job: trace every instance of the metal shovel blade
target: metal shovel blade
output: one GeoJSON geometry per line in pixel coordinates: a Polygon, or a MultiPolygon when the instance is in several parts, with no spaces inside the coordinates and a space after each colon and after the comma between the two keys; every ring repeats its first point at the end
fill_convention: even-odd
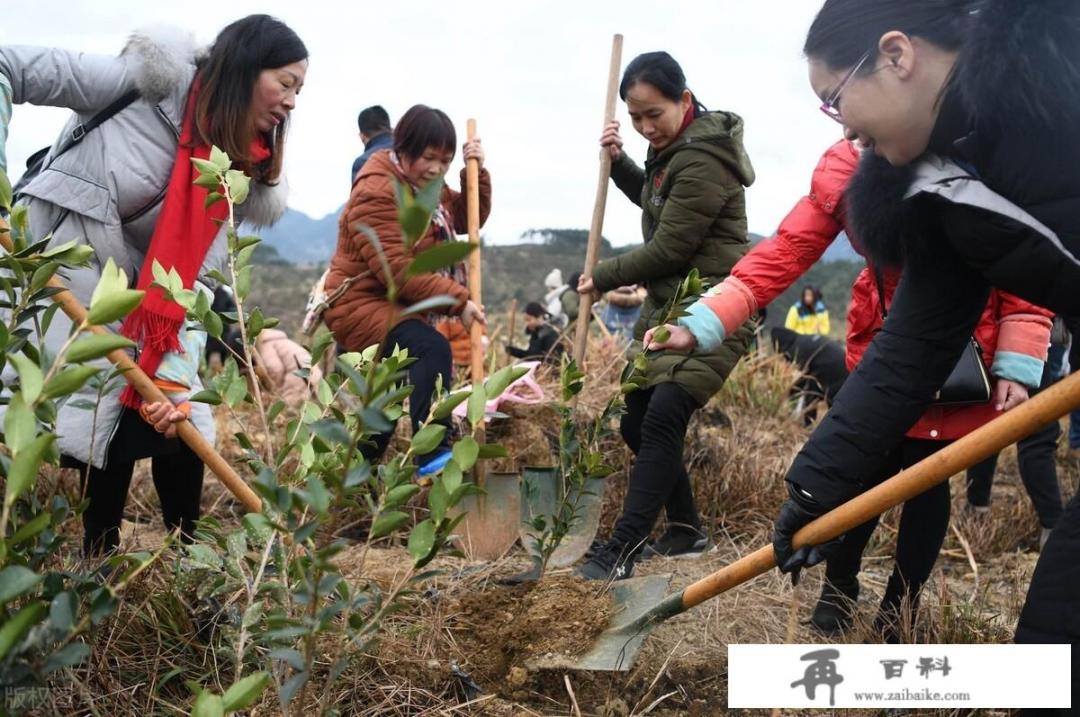
{"type": "MultiPolygon", "coordinates": [[[[521,542],[527,553],[538,558],[537,541],[538,532],[532,525],[532,520],[538,516],[544,516],[549,522],[551,515],[557,511],[562,497],[562,484],[556,469],[543,467],[525,467],[522,472],[521,509],[521,542]]],[[[570,566],[584,556],[595,537],[600,523],[603,500],[604,479],[596,479],[586,482],[581,495],[577,497],[577,512],[568,532],[556,548],[548,562],[548,567],[559,568],[570,566]]]]}
{"type": "Polygon", "coordinates": [[[626,671],[630,669],[643,644],[645,638],[657,623],[665,619],[658,614],[658,605],[664,606],[671,575],[651,575],[614,582],[611,587],[614,610],[607,629],[598,637],[589,652],[577,657],[557,656],[538,658],[529,662],[529,667],[535,669],[568,669],[598,671],[626,671]]]}
{"type": "Polygon", "coordinates": [[[484,482],[485,495],[467,495],[458,505],[457,512],[467,514],[458,527],[458,544],[469,559],[478,560],[494,560],[504,555],[514,544],[518,538],[521,488],[519,473],[488,473],[484,482]]]}
{"type": "Polygon", "coordinates": [[[599,527],[603,502],[603,492],[606,482],[603,478],[586,481],[581,494],[578,498],[576,515],[567,533],[552,555],[548,565],[557,568],[566,567],[572,565],[585,555],[596,536],[599,527]]]}

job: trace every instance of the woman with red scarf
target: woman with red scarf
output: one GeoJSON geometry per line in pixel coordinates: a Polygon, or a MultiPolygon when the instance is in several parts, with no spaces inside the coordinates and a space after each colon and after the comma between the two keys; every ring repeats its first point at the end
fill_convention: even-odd
{"type": "MultiPolygon", "coordinates": [[[[638,340],[663,319],[663,310],[692,268],[711,284],[721,282],[748,249],[744,188],[754,181],[754,171],[742,144],[743,121],[734,112],[707,111],[695,98],[678,63],[666,52],[651,52],[635,58],[625,70],[619,89],[636,131],[650,143],[644,169],[624,154],[617,121],[606,128],[600,142],[612,156],[612,178],[625,195],[642,209],[644,245],[598,265],[591,276],[578,283],[580,293],[611,291],[624,285],[641,284],[648,290],[633,336],[638,340]]],[[[625,578],[631,574],[635,558],[651,532],[662,507],[666,512],[668,530],[645,550],[648,555],[676,556],[700,553],[708,543],[695,507],[691,483],[682,460],[685,435],[691,415],[717,392],[749,344],[752,331],[745,325],[714,349],[688,356],[664,352],[650,352],[645,387],[626,396],[627,410],[621,425],[622,436],[635,455],[623,511],[607,544],[598,545],[578,572],[590,579],[625,578]]]]}
{"type": "MultiPolygon", "coordinates": [[[[54,245],[73,240],[92,245],[96,261],[66,278],[75,296],[86,305],[105,263],[111,259],[147,293],[143,302],[118,330],[137,342],[137,361],[173,401],[168,405],[142,405],[138,396],[115,380],[101,393],[88,388],[60,407],[57,425],[64,465],[79,468],[90,504],[84,515],[84,551],[89,554],[112,551],[119,545],[119,528],[135,461],[149,456],[167,527],[189,540],[199,513],[203,464],[175,435],[175,423],[188,417],[210,441],[215,436],[208,406],[188,403],[188,396],[199,389],[198,366],[206,334],[187,328],[184,310],[151,286],[154,262],[178,272],[187,288],[208,288],[197,281],[211,269],[224,269],[226,204],[204,207],[207,189],[196,186],[192,158],[207,158],[214,144],[228,153],[236,167],[252,177],[252,191],[236,217],[264,225],[274,222],[284,210],[284,183],[281,174],[286,125],[307,71],[307,49],[285,24],[265,15],[251,15],[224,28],[207,52],[199,53],[188,36],[171,30],[134,34],[118,58],[40,47],[0,46],[0,73],[11,81],[14,102],[67,107],[75,114],[45,159],[41,172],[20,189],[18,201],[28,207],[31,224],[39,234],[51,233],[54,245]],[[70,136],[82,134],[82,125],[108,108],[119,109],[63,152],[70,136]]],[[[70,325],[58,314],[45,340],[54,350],[68,334],[70,325]]]]}

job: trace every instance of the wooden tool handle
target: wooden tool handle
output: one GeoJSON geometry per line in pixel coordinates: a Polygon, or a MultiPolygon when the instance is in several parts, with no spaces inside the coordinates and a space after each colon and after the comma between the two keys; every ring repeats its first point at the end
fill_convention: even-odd
{"type": "MultiPolygon", "coordinates": [[[[605,147],[601,150],[598,182],[588,240],[583,276],[590,277],[597,262],[605,211],[608,185],[611,169],[611,157],[609,149],[605,147]]],[[[602,128],[614,119],[620,71],[623,38],[620,33],[613,36],[604,117],[602,128]]],[[[580,303],[573,349],[573,356],[580,368],[586,352],[589,325],[593,300],[591,295],[582,295],[580,299],[580,303]]],[[[569,289],[576,291],[578,287],[574,286],[569,289]]]]}
{"type": "MultiPolygon", "coordinates": [[[[204,437],[190,421],[184,420],[177,424],[177,434],[210,469],[234,496],[251,512],[261,512],[261,500],[204,437]]],[[[125,350],[119,349],[109,353],[107,357],[146,402],[170,402],[165,395],[130,357],[125,350]]],[[[60,290],[52,298],[76,326],[82,325],[88,315],[86,309],[55,274],[46,286],[60,290]]],[[[14,251],[9,232],[0,232],[0,243],[9,252],[14,251]]],[[[100,326],[91,326],[86,330],[96,334],[107,335],[112,333],[100,326]]],[[[0,228],[8,228],[6,222],[0,221],[0,228]]]]}
{"type": "MultiPolygon", "coordinates": [[[[479,228],[480,230],[479,161],[475,159],[469,159],[466,164],[467,220],[469,240],[475,247],[469,256],[469,273],[468,278],[470,299],[478,306],[482,306],[482,267],[479,228]]],[[[471,382],[475,387],[483,384],[485,369],[484,364],[483,327],[479,322],[473,322],[470,331],[471,382]]],[[[484,462],[480,461],[474,468],[476,486],[484,487],[485,479],[484,462]]],[[[472,141],[476,136],[476,120],[470,118],[467,122],[467,140],[472,141]]],[[[483,425],[477,432],[477,440],[481,443],[485,443],[483,425]]]]}
{"type": "MultiPolygon", "coordinates": [[[[861,494],[808,524],[795,534],[794,547],[824,543],[856,527],[997,453],[1043,426],[1060,418],[1080,406],[1080,373],[1075,373],[1022,404],[875,487],[861,494]]],[[[683,609],[688,609],[775,567],[774,548],[770,544],[689,586],[683,592],[683,609]]]]}
{"type": "Polygon", "coordinates": [[[518,301],[515,297],[511,302],[508,320],[508,338],[507,340],[513,343],[515,337],[516,317],[518,306],[518,301]]]}
{"type": "MultiPolygon", "coordinates": [[[[475,247],[469,256],[469,274],[468,278],[470,299],[478,306],[482,306],[482,267],[479,232],[480,224],[479,185],[479,161],[471,158],[467,163],[467,219],[469,240],[475,247]]],[[[474,385],[478,385],[484,381],[483,327],[475,321],[470,330],[471,352],[471,379],[474,385]]],[[[467,139],[472,142],[476,135],[476,119],[469,119],[467,123],[467,139]]]]}

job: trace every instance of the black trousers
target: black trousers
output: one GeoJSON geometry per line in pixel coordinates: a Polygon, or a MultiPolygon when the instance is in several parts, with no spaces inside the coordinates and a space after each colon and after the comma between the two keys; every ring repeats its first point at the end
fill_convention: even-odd
{"type": "MultiPolygon", "coordinates": [[[[897,609],[906,596],[912,606],[916,605],[919,591],[929,577],[947,533],[950,510],[950,489],[947,481],[904,503],[898,533],[894,566],[882,602],[882,609],[897,609]]],[[[863,553],[878,522],[877,517],[849,531],[827,562],[826,578],[840,589],[851,588],[857,579],[863,553]]],[[[945,441],[932,441],[906,438],[896,452],[886,474],[879,475],[874,484],[880,483],[902,469],[911,466],[949,444],[945,441]]]]}
{"type": "Polygon", "coordinates": [[[111,443],[105,469],[90,467],[69,457],[64,457],[63,466],[79,470],[80,486],[90,503],[83,515],[84,535],[83,545],[84,555],[89,557],[115,551],[119,545],[121,522],[136,460],[145,457],[152,457],[152,478],[161,503],[165,526],[168,531],[179,529],[182,542],[191,543],[199,514],[205,464],[179,439],[165,439],[141,419],[135,411],[125,410],[119,427],[111,443]]]}
{"type": "MultiPolygon", "coordinates": [[[[388,335],[386,343],[388,355],[397,346],[408,351],[409,357],[417,360],[407,368],[409,381],[413,388],[409,401],[409,411],[414,433],[426,421],[431,409],[432,399],[439,376],[445,391],[451,387],[452,351],[448,340],[428,323],[420,320],[409,320],[396,325],[388,335]]],[[[373,437],[373,446],[364,447],[363,453],[368,460],[375,460],[383,455],[394,433],[391,432],[373,437]]],[[[449,428],[442,444],[436,451],[449,447],[451,419],[447,418],[437,422],[449,428]]]]}
{"type": "Polygon", "coordinates": [[[622,436],[635,455],[622,512],[614,527],[612,539],[632,549],[643,543],[651,532],[661,509],[665,509],[669,526],[688,531],[699,532],[701,525],[694,500],[690,479],[683,461],[683,451],[688,423],[698,405],[688,392],[675,383],[664,383],[628,394],[626,398],[626,411],[621,421],[622,436]]]}
{"type": "MultiPolygon", "coordinates": [[[[1080,584],[1080,492],[1069,501],[1059,524],[1051,533],[1039,557],[1018,623],[1015,638],[1015,643],[1072,643],[1072,666],[1074,685],[1080,680],[1080,584]]],[[[1028,714],[1054,714],[1054,712],[1031,710],[1028,714]]],[[[1068,710],[1061,710],[1058,714],[1067,714],[1068,710]]]]}
{"type": "MultiPolygon", "coordinates": [[[[1017,443],[1019,471],[1022,482],[1033,503],[1042,527],[1051,529],[1056,526],[1063,512],[1062,498],[1057,475],[1055,454],[1061,426],[1056,421],[1045,426],[1017,443]]],[[[992,484],[998,457],[997,453],[982,463],[967,469],[967,497],[970,504],[977,506],[989,506],[992,484]]]]}

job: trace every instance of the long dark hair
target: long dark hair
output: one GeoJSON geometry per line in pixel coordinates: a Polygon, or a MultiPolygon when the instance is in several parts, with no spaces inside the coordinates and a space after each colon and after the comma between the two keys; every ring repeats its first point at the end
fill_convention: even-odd
{"type": "MultiPolygon", "coordinates": [[[[635,58],[626,66],[619,88],[620,98],[625,101],[630,88],[639,83],[648,84],[656,88],[661,95],[673,102],[681,101],[683,92],[688,90],[686,78],[681,67],[669,53],[662,51],[643,53],[635,58]]],[[[699,116],[707,111],[704,106],[691,91],[691,100],[693,104],[695,117],[699,116]]]]}
{"type": "MultiPolygon", "coordinates": [[[[804,54],[809,58],[824,61],[830,69],[839,70],[853,66],[869,51],[872,59],[876,57],[878,41],[884,33],[895,30],[914,37],[919,37],[945,50],[956,51],[962,47],[972,19],[973,0],[830,0],[826,0],[809,29],[804,47],[804,54]]],[[[874,65],[869,61],[863,67],[868,72],[874,65]]]]}
{"type": "Polygon", "coordinates": [[[257,130],[250,116],[250,107],[256,83],[262,70],[278,68],[309,58],[307,48],[293,30],[279,20],[264,14],[254,14],[231,23],[218,34],[207,56],[199,60],[197,66],[200,88],[195,101],[195,135],[198,142],[218,146],[240,163],[261,182],[270,183],[278,178],[281,172],[288,117],[264,136],[272,152],[271,157],[257,166],[250,166],[249,159],[250,144],[255,137],[257,130]]]}

